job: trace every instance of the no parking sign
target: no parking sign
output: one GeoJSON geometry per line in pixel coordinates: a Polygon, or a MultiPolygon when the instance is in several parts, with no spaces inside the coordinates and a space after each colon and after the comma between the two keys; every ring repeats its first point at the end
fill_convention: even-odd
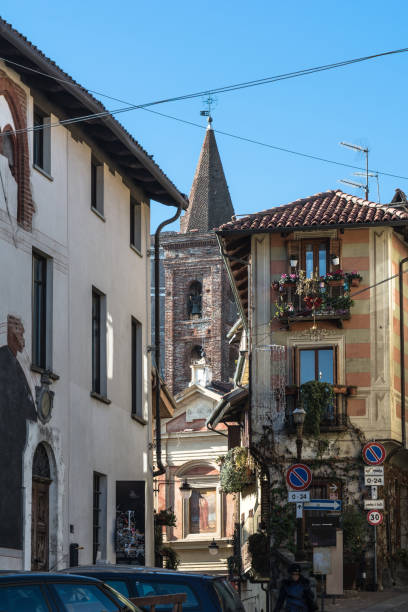
{"type": "Polygon", "coordinates": [[[312,475],[311,471],[309,467],[303,464],[298,463],[291,466],[288,470],[286,476],[286,480],[288,485],[293,489],[298,491],[307,489],[311,483],[312,479],[312,475]]]}
{"type": "Polygon", "coordinates": [[[379,465],[383,463],[386,457],[386,451],[384,446],[379,442],[368,442],[363,448],[363,458],[365,462],[369,465],[379,465]]]}

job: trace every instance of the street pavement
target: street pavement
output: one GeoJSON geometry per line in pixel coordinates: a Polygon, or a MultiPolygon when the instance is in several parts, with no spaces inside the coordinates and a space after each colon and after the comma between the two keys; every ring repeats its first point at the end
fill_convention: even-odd
{"type": "MultiPolygon", "coordinates": [[[[408,612],[408,590],[406,589],[394,589],[381,592],[359,592],[352,595],[351,594],[344,598],[336,598],[334,602],[330,599],[326,599],[324,603],[324,612],[408,612]]],[[[321,608],[321,601],[319,598],[319,611],[321,608]]]]}

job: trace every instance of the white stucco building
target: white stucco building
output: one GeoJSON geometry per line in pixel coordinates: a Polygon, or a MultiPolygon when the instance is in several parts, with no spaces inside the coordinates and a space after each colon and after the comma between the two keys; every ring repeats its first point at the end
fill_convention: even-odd
{"type": "Polygon", "coordinates": [[[184,208],[188,202],[140,146],[109,113],[93,121],[56,125],[63,119],[103,112],[103,106],[4,21],[0,20],[1,56],[16,63],[0,62],[0,536],[0,569],[49,569],[65,567],[78,559],[81,565],[103,558],[113,562],[132,557],[153,565],[153,505],[152,488],[150,358],[146,347],[150,342],[149,200],[184,208]]]}

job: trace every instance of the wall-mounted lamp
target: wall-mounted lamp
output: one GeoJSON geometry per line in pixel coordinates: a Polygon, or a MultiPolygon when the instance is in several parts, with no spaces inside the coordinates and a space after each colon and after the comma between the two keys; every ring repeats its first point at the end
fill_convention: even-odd
{"type": "Polygon", "coordinates": [[[334,255],[333,254],[331,260],[333,265],[338,266],[340,262],[339,257],[340,256],[334,255]]]}
{"type": "Polygon", "coordinates": [[[182,499],[188,501],[191,496],[192,492],[192,488],[191,487],[188,483],[186,479],[185,479],[181,486],[180,485],[179,489],[182,499]]]}
{"type": "Polygon", "coordinates": [[[209,545],[208,548],[210,555],[215,556],[217,555],[219,551],[219,547],[215,541],[214,537],[212,541],[209,545]]]}
{"type": "Polygon", "coordinates": [[[298,259],[294,257],[292,258],[290,258],[290,265],[292,268],[296,268],[298,264],[298,259]]]}

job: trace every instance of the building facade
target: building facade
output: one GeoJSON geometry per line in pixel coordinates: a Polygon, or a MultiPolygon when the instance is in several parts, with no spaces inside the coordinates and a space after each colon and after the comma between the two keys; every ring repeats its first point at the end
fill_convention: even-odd
{"type": "Polygon", "coordinates": [[[77,563],[94,563],[98,560],[153,562],[153,505],[152,486],[150,362],[146,348],[150,341],[149,199],[153,198],[174,207],[187,202],[140,146],[109,113],[93,121],[62,125],[60,120],[104,111],[103,106],[4,21],[0,21],[0,35],[3,60],[0,65],[0,250],[1,254],[0,337],[0,569],[51,570],[77,563]]]}
{"type": "MultiPolygon", "coordinates": [[[[312,527],[325,519],[337,526],[337,539],[332,545],[334,558],[339,559],[335,574],[327,576],[328,593],[342,593],[344,561],[344,585],[350,588],[360,580],[363,565],[368,583],[382,585],[404,579],[399,560],[407,549],[408,454],[406,448],[406,422],[401,407],[405,400],[400,388],[407,369],[406,351],[400,339],[406,337],[405,304],[400,310],[400,303],[408,294],[406,274],[401,275],[403,296],[399,284],[400,262],[408,256],[408,210],[398,191],[392,203],[380,205],[336,191],[329,191],[224,224],[218,231],[225,255],[225,263],[235,281],[236,296],[249,334],[248,352],[251,365],[251,388],[249,412],[242,411],[241,418],[250,420],[249,445],[261,469],[261,488],[264,496],[253,533],[261,529],[277,563],[265,571],[273,583],[276,578],[273,571],[280,563],[279,551],[295,546],[297,559],[312,559],[313,546],[320,541],[312,527]],[[385,445],[387,456],[384,464],[385,482],[378,490],[378,498],[384,500],[383,522],[377,529],[377,554],[375,559],[372,528],[367,525],[365,502],[372,494],[364,479],[363,446],[372,439],[385,445]],[[286,474],[290,465],[301,461],[312,469],[311,498],[329,500],[343,511],[324,512],[304,511],[302,520],[295,531],[294,506],[287,502],[286,474]],[[296,427],[294,410],[305,410],[303,430],[296,427]],[[358,525],[360,546],[354,541],[350,524],[358,525]],[[286,536],[278,528],[285,524],[286,536]]],[[[215,412],[211,420],[214,425],[219,421],[215,412]]]]}

